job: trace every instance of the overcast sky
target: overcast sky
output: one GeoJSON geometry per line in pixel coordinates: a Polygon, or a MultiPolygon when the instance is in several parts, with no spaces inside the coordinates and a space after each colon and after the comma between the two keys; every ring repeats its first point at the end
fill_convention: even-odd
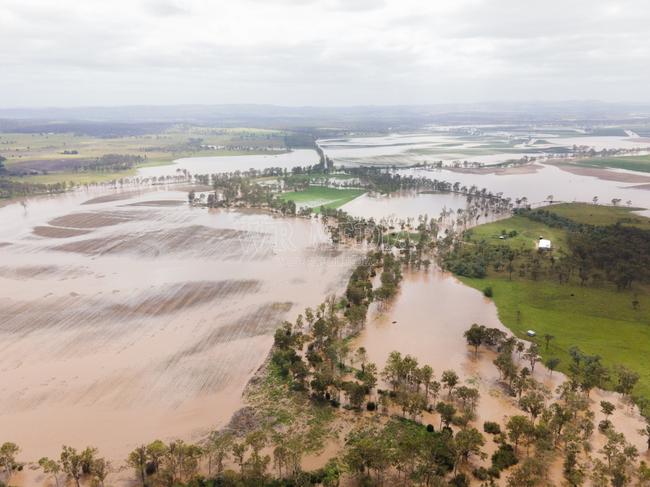
{"type": "Polygon", "coordinates": [[[294,105],[420,104],[458,102],[559,100],[650,101],[650,4],[645,0],[618,1],[596,0],[180,0],[0,0],[0,107],[206,103],[261,103],[294,105]]]}

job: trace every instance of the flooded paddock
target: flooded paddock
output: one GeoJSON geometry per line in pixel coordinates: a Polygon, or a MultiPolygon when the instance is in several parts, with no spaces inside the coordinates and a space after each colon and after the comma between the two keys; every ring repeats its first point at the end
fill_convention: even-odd
{"type": "Polygon", "coordinates": [[[650,141],[631,133],[626,136],[591,136],[574,131],[575,137],[558,136],[561,132],[550,130],[550,134],[537,127],[523,127],[516,130],[512,127],[505,128],[491,127],[441,127],[433,126],[424,131],[416,133],[394,133],[383,136],[367,137],[352,137],[341,139],[322,139],[317,142],[336,165],[353,166],[371,166],[375,165],[390,166],[404,166],[441,161],[446,166],[464,162],[477,163],[488,166],[529,157],[547,158],[555,154],[564,154],[578,147],[589,148],[599,151],[606,149],[619,149],[647,151],[650,147],[650,141]]]}
{"type": "MultiPolygon", "coordinates": [[[[462,186],[484,188],[495,194],[500,193],[515,200],[526,196],[528,203],[535,205],[545,204],[549,195],[556,201],[571,202],[591,202],[596,195],[600,204],[609,204],[614,197],[621,199],[620,205],[625,206],[629,200],[631,206],[644,208],[646,216],[650,214],[650,191],[640,186],[639,182],[624,182],[601,178],[598,171],[593,171],[588,174],[574,174],[554,165],[540,163],[538,171],[532,172],[496,173],[481,173],[457,172],[445,169],[408,169],[397,171],[401,174],[453,182],[458,181],[462,186]]],[[[614,172],[602,169],[600,173],[614,172]]]]}
{"type": "MultiPolygon", "coordinates": [[[[495,421],[504,426],[506,417],[523,413],[514,398],[509,396],[499,381],[499,373],[493,362],[497,353],[482,347],[476,357],[462,334],[474,323],[497,328],[509,333],[500,321],[494,303],[476,290],[464,285],[448,273],[433,268],[427,272],[406,272],[399,291],[393,301],[382,309],[373,304],[368,324],[354,341],[353,348],[365,347],[369,362],[375,362],[381,371],[390,353],[396,351],[416,357],[420,365],[430,364],[438,381],[444,370],[454,369],[461,378],[460,383],[479,389],[480,397],[474,422],[481,431],[485,421],[495,421]]],[[[611,418],[617,431],[624,433],[628,441],[637,447],[644,461],[650,459],[646,438],[638,433],[646,425],[638,411],[616,393],[594,389],[590,395],[590,407],[595,415],[595,425],[605,417],[600,410],[600,401],[606,400],[616,404],[616,410],[611,418]]],[[[557,371],[552,374],[540,363],[535,366],[534,377],[553,391],[566,377],[557,371]]],[[[592,439],[593,452],[597,452],[606,442],[605,436],[595,430],[592,439]]],[[[552,474],[559,485],[562,480],[561,455],[552,469],[552,474]]],[[[422,421],[439,426],[439,415],[426,413],[422,421]]],[[[485,451],[491,454],[497,447],[486,435],[485,451]]],[[[323,462],[323,458],[310,459],[316,466],[323,462]]],[[[439,400],[446,400],[447,393],[442,391],[439,400]]],[[[498,485],[505,485],[505,475],[498,485]]],[[[519,362],[520,368],[527,364],[519,362]]],[[[336,444],[342,444],[340,437],[336,444]]]]}
{"type": "Polygon", "coordinates": [[[359,252],[331,248],[319,222],[303,219],[286,219],[254,211],[209,210],[187,206],[185,192],[160,190],[99,195],[80,192],[27,201],[26,209],[16,203],[0,209],[0,348],[0,429],[4,439],[19,443],[25,460],[57,455],[63,443],[82,448],[91,444],[119,465],[136,445],[158,438],[196,440],[211,429],[224,425],[241,405],[241,394],[248,380],[264,360],[272,343],[274,330],[283,319],[293,319],[307,306],[317,306],[327,294],[342,291],[359,252]]]}
{"type": "Polygon", "coordinates": [[[297,149],[286,153],[262,155],[245,155],[202,157],[191,157],[178,159],[171,165],[147,167],[138,169],[138,176],[145,178],[165,176],[172,176],[181,171],[185,170],[192,174],[209,174],[239,171],[246,171],[250,169],[261,170],[267,168],[277,168],[290,169],[298,166],[303,167],[318,164],[320,160],[318,155],[313,149],[297,149]]]}
{"type": "Polygon", "coordinates": [[[467,200],[465,196],[452,193],[420,193],[413,191],[387,195],[365,193],[340,208],[355,217],[374,218],[377,223],[381,220],[414,219],[421,215],[426,215],[430,218],[438,218],[443,210],[450,210],[465,209],[467,205],[467,200]]]}

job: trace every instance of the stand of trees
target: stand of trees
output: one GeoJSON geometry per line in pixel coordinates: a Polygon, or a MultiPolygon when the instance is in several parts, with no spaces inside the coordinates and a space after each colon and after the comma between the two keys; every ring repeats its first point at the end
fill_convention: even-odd
{"type": "Polygon", "coordinates": [[[545,278],[555,280],[560,283],[575,282],[581,285],[596,285],[607,282],[620,290],[629,289],[634,282],[650,283],[650,231],[624,225],[598,226],[577,223],[544,210],[515,210],[517,214],[567,231],[567,251],[558,255],[554,253],[525,249],[514,249],[506,245],[492,244],[484,241],[468,243],[456,235],[438,247],[442,250],[440,258],[445,268],[459,275],[481,278],[485,276],[490,269],[499,274],[507,275],[510,280],[514,277],[538,280],[545,278]]]}
{"type": "MultiPolygon", "coordinates": [[[[608,418],[616,407],[605,400],[600,403],[601,411],[607,418],[598,424],[598,430],[605,438],[605,446],[596,452],[592,451],[591,440],[594,433],[594,415],[590,408],[589,394],[594,387],[602,387],[611,374],[600,362],[600,357],[584,355],[577,347],[571,349],[572,362],[568,380],[558,387],[554,395],[531,376],[539,359],[537,343],[525,344],[499,330],[474,324],[465,333],[466,340],[476,355],[481,346],[490,347],[498,353],[494,361],[506,390],[515,398],[524,415],[513,415],[507,420],[503,434],[494,424],[485,424],[485,432],[492,433],[500,448],[492,457],[493,467],[507,457],[511,457],[508,463],[516,465],[508,479],[508,486],[515,487],[522,485],[548,485],[549,464],[561,454],[563,461],[563,474],[566,485],[579,486],[586,484],[622,486],[631,485],[636,480],[640,486],[646,485],[650,478],[647,465],[643,462],[637,464],[639,453],[614,426],[608,418]],[[527,365],[521,368],[517,365],[516,356],[527,365]]],[[[616,391],[629,396],[639,376],[623,367],[615,367],[616,391]]]]}
{"type": "Polygon", "coordinates": [[[63,193],[71,187],[65,182],[49,184],[40,184],[20,182],[0,177],[0,199],[7,198],[22,197],[41,194],[52,194],[63,193]]]}

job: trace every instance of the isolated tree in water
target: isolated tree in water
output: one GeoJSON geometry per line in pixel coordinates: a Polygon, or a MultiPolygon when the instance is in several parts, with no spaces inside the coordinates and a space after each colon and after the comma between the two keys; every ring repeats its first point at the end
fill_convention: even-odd
{"type": "Polygon", "coordinates": [[[469,345],[474,347],[475,356],[479,355],[478,354],[478,350],[480,346],[483,342],[485,337],[485,327],[474,323],[466,332],[465,330],[464,336],[468,344],[469,345]]]}
{"type": "Polygon", "coordinates": [[[20,451],[20,448],[15,443],[9,442],[5,442],[0,448],[0,468],[1,466],[6,479],[9,480],[14,471],[22,469],[22,465],[17,462],[16,457],[20,451]]]}
{"type": "Polygon", "coordinates": [[[442,376],[441,381],[448,390],[449,397],[451,397],[453,390],[459,382],[459,378],[455,371],[451,370],[444,370],[442,376]]]}

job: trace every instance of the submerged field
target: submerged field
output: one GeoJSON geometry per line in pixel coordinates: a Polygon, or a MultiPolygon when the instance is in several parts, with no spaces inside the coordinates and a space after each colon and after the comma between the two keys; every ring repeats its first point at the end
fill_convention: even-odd
{"type": "Polygon", "coordinates": [[[26,458],[57,455],[61,444],[94,445],[119,464],[136,445],[158,438],[195,438],[226,423],[240,406],[243,387],[268,354],[276,326],[343,286],[358,256],[357,252],[332,248],[319,223],[303,219],[286,219],[252,211],[205,210],[188,206],[186,192],[139,190],[107,193],[79,192],[27,201],[26,208],[16,204],[0,208],[0,287],[10,291],[0,298],[0,341],[3,345],[0,361],[0,431],[20,445],[26,458]]]}
{"type": "MultiPolygon", "coordinates": [[[[644,284],[634,283],[631,289],[619,290],[607,283],[583,285],[574,282],[564,283],[545,277],[535,280],[520,277],[514,271],[511,281],[507,272],[497,272],[489,268],[486,278],[460,278],[463,282],[479,290],[491,288],[501,321],[517,336],[525,339],[527,329],[535,330],[544,358],[556,357],[561,359],[559,370],[567,371],[570,363],[568,348],[578,345],[585,353],[600,355],[607,366],[622,364],[639,373],[641,377],[634,393],[650,398],[650,363],[646,360],[650,353],[650,289],[644,284]],[[544,335],[554,336],[547,350],[544,335]]],[[[471,230],[470,242],[474,244],[485,243],[507,245],[514,249],[533,250],[540,235],[552,240],[555,255],[559,257],[566,250],[566,231],[521,216],[515,216],[505,220],[480,226],[471,230]],[[516,236],[499,239],[500,234],[516,231],[516,236]]],[[[549,211],[578,222],[596,225],[627,225],[650,230],[650,219],[638,216],[629,209],[580,204],[565,204],[548,207],[549,211]]]]}

